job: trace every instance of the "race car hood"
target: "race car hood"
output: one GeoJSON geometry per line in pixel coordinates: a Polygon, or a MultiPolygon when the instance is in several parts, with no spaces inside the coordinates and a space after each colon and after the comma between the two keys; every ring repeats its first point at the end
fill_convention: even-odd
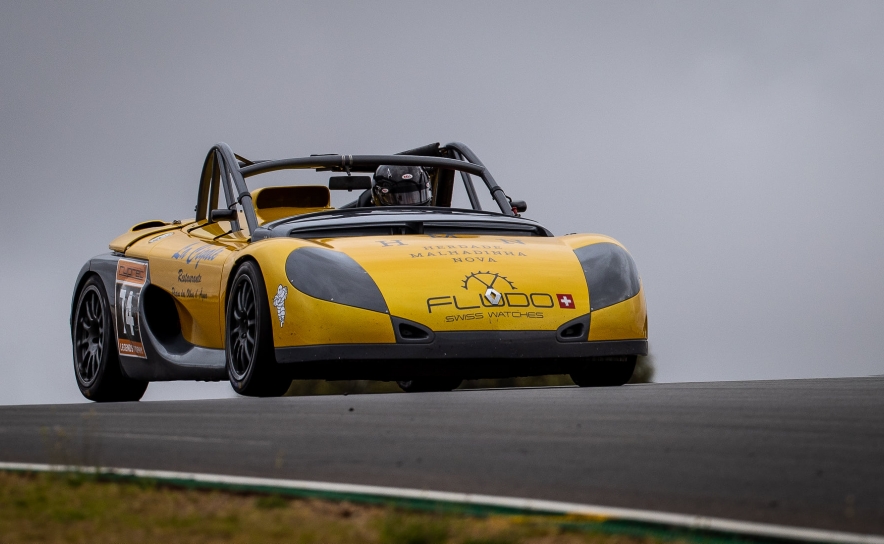
{"type": "Polygon", "coordinates": [[[322,241],[329,248],[347,254],[368,273],[381,292],[391,315],[421,323],[436,331],[485,329],[518,330],[552,330],[564,323],[590,311],[588,291],[580,264],[572,249],[555,238],[508,237],[475,235],[451,235],[447,237],[413,235],[398,237],[352,237],[322,241]]]}
{"type": "MultiPolygon", "coordinates": [[[[311,253],[329,251],[344,254],[366,272],[376,286],[390,315],[426,326],[435,331],[457,330],[552,330],[590,312],[589,295],[581,265],[571,246],[564,239],[556,238],[533,221],[490,214],[440,214],[419,212],[411,216],[384,214],[363,214],[360,221],[351,221],[354,217],[344,213],[343,221],[324,214],[311,221],[286,222],[275,225],[273,235],[310,239],[311,253]]],[[[306,274],[308,266],[299,268],[306,274]]]]}

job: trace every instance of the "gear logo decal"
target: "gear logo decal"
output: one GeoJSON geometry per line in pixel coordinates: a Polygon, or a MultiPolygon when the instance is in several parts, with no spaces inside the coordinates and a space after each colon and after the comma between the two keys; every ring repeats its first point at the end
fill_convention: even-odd
{"type": "Polygon", "coordinates": [[[463,281],[463,289],[469,290],[471,280],[477,281],[487,288],[483,296],[492,306],[496,306],[500,305],[503,295],[493,287],[498,280],[501,280],[507,284],[511,290],[516,289],[515,285],[506,278],[497,273],[479,271],[469,274],[463,281]]]}

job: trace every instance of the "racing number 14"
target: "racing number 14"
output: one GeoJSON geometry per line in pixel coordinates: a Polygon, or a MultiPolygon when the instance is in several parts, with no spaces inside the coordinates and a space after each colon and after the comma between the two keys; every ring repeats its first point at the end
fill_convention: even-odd
{"type": "Polygon", "coordinates": [[[117,264],[116,283],[115,319],[118,349],[120,355],[146,358],[140,332],[138,313],[141,292],[146,282],[147,270],[147,263],[133,261],[126,259],[120,259],[117,264]]]}

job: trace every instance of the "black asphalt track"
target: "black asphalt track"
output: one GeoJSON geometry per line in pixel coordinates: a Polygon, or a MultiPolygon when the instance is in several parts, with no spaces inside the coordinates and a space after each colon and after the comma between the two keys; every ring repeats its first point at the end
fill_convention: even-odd
{"type": "Polygon", "coordinates": [[[637,385],[603,389],[557,388],[457,391],[448,393],[361,395],[296,398],[0,407],[0,462],[70,463],[355,483],[534,498],[664,511],[860,533],[884,534],[884,377],[871,378],[637,385]]]}

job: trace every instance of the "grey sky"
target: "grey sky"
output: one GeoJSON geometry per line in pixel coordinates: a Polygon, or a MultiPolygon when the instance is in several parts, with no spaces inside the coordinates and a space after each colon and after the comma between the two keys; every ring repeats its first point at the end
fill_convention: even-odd
{"type": "MultiPolygon", "coordinates": [[[[437,141],[462,140],[476,151],[510,195],[529,201],[529,213],[556,233],[601,232],[621,240],[635,256],[647,292],[651,344],[661,382],[882,374],[884,339],[884,220],[878,209],[884,201],[884,3],[876,2],[706,2],[412,3],[87,3],[4,2],[0,8],[0,145],[3,195],[0,210],[8,228],[0,274],[0,364],[4,377],[0,403],[67,402],[81,399],[73,378],[67,323],[72,285],[80,266],[136,221],[192,215],[200,164],[211,144],[224,140],[244,156],[271,158],[329,152],[386,153],[437,141]]],[[[151,385],[147,398],[229,395],[227,384],[151,385]]]]}

